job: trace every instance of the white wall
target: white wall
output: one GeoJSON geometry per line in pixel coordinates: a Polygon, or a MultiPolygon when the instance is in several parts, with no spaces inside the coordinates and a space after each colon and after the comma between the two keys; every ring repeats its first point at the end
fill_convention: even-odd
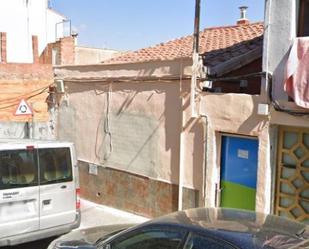
{"type": "Polygon", "coordinates": [[[75,64],[95,64],[100,63],[103,61],[108,60],[116,56],[118,56],[122,53],[119,51],[108,49],[101,49],[84,47],[76,46],[75,49],[75,64]]]}
{"type": "MultiPolygon", "coordinates": [[[[50,43],[55,41],[57,37],[56,36],[56,24],[59,23],[63,22],[67,18],[50,9],[47,9],[46,28],[46,33],[47,43],[50,43]]],[[[63,27],[60,25],[58,25],[58,34],[62,31],[63,33],[63,27]]],[[[59,36],[58,37],[59,39],[59,36]]]]}
{"type": "Polygon", "coordinates": [[[52,42],[55,41],[55,23],[63,21],[64,17],[52,11],[47,8],[47,0],[0,0],[0,32],[7,32],[7,62],[24,63],[33,63],[32,42],[32,35],[38,35],[39,55],[44,49],[48,42],[52,42]]]}
{"type": "Polygon", "coordinates": [[[296,0],[266,0],[266,14],[263,58],[263,70],[271,72],[273,75],[273,94],[275,99],[287,100],[289,98],[283,89],[284,73],[289,50],[296,36],[296,21],[297,19],[296,0]]]}

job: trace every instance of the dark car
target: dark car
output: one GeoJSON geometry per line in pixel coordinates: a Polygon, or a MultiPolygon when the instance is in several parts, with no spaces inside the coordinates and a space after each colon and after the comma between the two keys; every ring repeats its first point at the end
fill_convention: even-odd
{"type": "MultiPolygon", "coordinates": [[[[247,249],[251,248],[256,249],[262,248],[269,249],[276,248],[280,249],[293,248],[309,248],[309,226],[280,217],[258,213],[231,209],[201,208],[197,208],[173,213],[124,230],[100,237],[94,244],[89,243],[87,236],[82,240],[61,241],[56,243],[53,248],[62,249],[150,249],[220,249],[247,249]]],[[[87,235],[91,236],[91,232],[87,235]]]]}

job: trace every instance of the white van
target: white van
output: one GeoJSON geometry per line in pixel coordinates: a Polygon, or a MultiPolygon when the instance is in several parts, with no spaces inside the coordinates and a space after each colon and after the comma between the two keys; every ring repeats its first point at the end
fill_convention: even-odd
{"type": "Polygon", "coordinates": [[[80,223],[80,210],[79,189],[77,163],[73,144],[68,142],[25,140],[17,140],[0,140],[0,246],[14,245],[62,234],[78,227],[80,223]]]}

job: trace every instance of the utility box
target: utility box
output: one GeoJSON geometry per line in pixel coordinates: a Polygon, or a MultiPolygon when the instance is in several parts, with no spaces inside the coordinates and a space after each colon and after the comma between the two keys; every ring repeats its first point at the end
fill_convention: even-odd
{"type": "Polygon", "coordinates": [[[65,93],[64,81],[62,80],[55,80],[56,89],[57,93],[65,93]]]}
{"type": "Polygon", "coordinates": [[[258,115],[262,115],[266,116],[269,115],[269,105],[267,104],[258,104],[258,115]]]}

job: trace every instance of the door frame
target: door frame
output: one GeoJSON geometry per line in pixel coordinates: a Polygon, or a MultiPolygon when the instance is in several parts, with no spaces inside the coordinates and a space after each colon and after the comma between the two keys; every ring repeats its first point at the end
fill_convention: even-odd
{"type": "MultiPolygon", "coordinates": [[[[218,175],[216,182],[216,186],[215,191],[216,191],[215,196],[215,207],[221,207],[221,176],[222,170],[221,165],[222,145],[222,141],[224,136],[232,137],[249,139],[256,140],[258,141],[258,149],[257,154],[258,152],[257,173],[257,180],[258,182],[259,159],[259,138],[258,136],[254,136],[239,134],[222,132],[218,132],[217,154],[218,172],[219,172],[218,175]]],[[[257,198],[257,193],[256,196],[257,198]]]]}

